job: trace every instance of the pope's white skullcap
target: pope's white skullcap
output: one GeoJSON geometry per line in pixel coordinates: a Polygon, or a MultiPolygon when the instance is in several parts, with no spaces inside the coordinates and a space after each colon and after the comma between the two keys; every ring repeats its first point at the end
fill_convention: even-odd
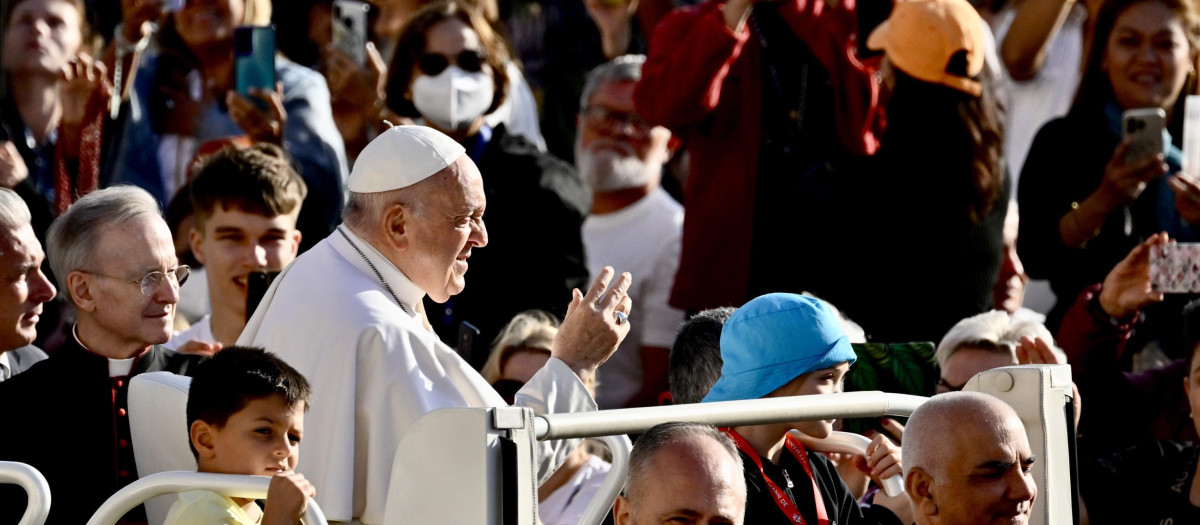
{"type": "Polygon", "coordinates": [[[363,149],[355,162],[347,183],[349,191],[359,193],[374,193],[399,189],[413,185],[437,173],[455,162],[466,151],[463,147],[445,134],[426,126],[414,125],[392,126],[373,140],[363,149]]]}

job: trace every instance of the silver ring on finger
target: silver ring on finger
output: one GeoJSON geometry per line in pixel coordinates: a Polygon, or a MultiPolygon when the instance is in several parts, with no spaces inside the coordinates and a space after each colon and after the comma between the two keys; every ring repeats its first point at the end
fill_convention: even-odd
{"type": "Polygon", "coordinates": [[[614,312],[616,320],[616,324],[619,326],[624,324],[628,322],[628,317],[626,313],[619,311],[614,312]]]}

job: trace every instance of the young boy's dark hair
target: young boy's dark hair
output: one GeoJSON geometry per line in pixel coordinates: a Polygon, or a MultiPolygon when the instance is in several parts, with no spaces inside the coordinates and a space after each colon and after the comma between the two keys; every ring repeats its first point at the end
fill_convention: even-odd
{"type": "MultiPolygon", "coordinates": [[[[224,349],[201,363],[193,373],[186,409],[189,433],[193,422],[200,420],[218,427],[224,426],[231,416],[245,408],[251,401],[277,394],[282,396],[289,407],[303,402],[307,411],[311,395],[311,387],[304,376],[275,355],[260,348],[233,346],[224,349]]],[[[198,452],[188,439],[194,455],[198,456],[198,452]]]]}
{"type": "Polygon", "coordinates": [[[267,217],[297,213],[307,194],[307,187],[290,162],[283,150],[275,145],[260,143],[248,147],[230,145],[200,160],[195,167],[194,176],[190,184],[190,195],[197,228],[201,229],[218,205],[226,209],[234,209],[267,217]]]}

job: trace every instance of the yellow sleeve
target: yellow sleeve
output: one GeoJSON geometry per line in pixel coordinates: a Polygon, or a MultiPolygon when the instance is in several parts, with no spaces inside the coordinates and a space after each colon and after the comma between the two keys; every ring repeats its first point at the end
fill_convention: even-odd
{"type": "Polygon", "coordinates": [[[232,500],[214,492],[203,490],[196,490],[180,493],[177,500],[170,509],[163,525],[255,525],[232,500]]]}

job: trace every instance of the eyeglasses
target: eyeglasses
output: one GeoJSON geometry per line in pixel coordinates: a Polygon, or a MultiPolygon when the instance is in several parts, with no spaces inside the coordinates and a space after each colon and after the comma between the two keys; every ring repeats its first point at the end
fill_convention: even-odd
{"type": "Polygon", "coordinates": [[[164,279],[168,280],[177,288],[182,286],[187,280],[190,274],[190,267],[186,265],[181,265],[164,271],[152,271],[148,273],[140,279],[135,280],[119,277],[83,270],[82,272],[102,277],[108,278],[139,285],[142,295],[148,297],[152,297],[159,287],[164,279]]]}
{"type": "Polygon", "coordinates": [[[644,137],[648,135],[651,126],[635,113],[617,111],[601,106],[592,105],[584,108],[582,112],[589,126],[613,132],[623,131],[628,126],[632,135],[639,137],[644,137]]]}
{"type": "MultiPolygon", "coordinates": [[[[424,53],[417,58],[417,68],[426,75],[435,76],[441,73],[451,64],[450,59],[447,55],[435,53],[424,53]]],[[[485,56],[477,50],[464,50],[454,57],[454,63],[461,69],[467,72],[476,73],[482,71],[485,60],[485,56]]]]}

